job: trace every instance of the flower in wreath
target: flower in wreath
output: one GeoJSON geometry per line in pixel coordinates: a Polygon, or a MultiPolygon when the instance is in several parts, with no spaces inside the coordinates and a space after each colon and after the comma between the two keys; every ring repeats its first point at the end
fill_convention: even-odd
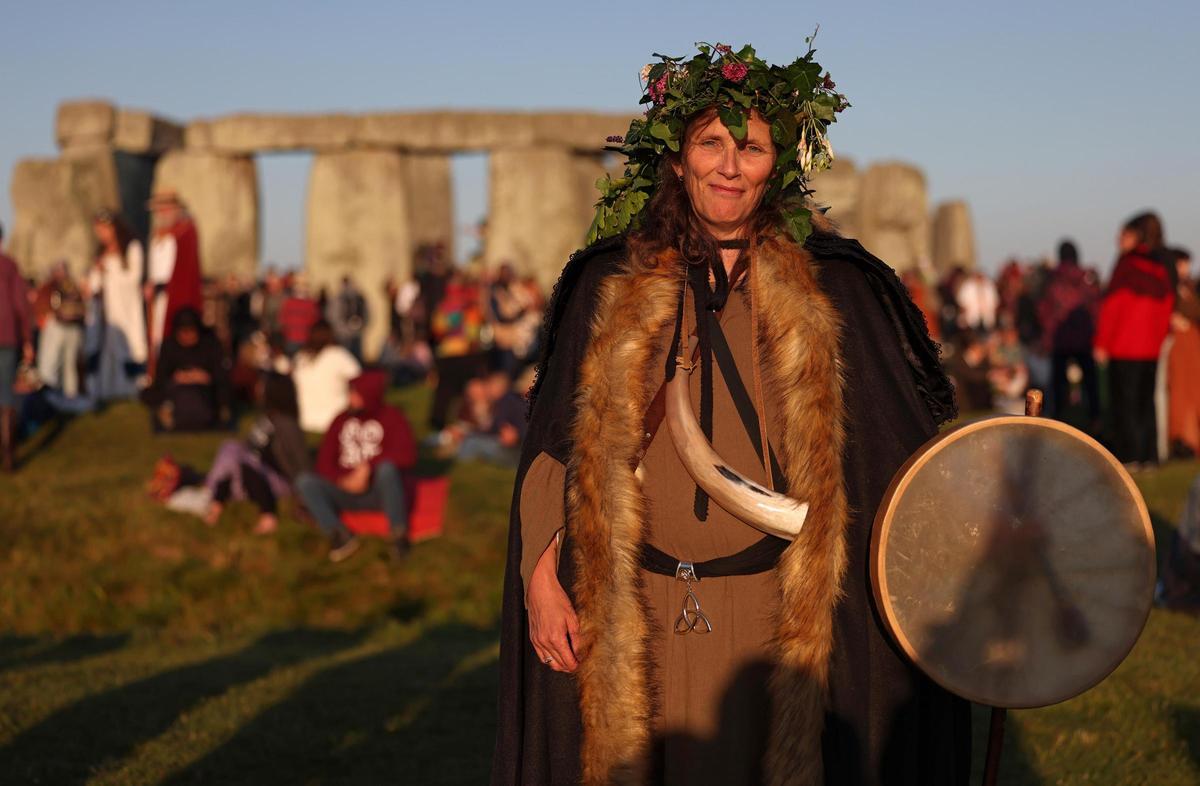
{"type": "Polygon", "coordinates": [[[721,72],[723,77],[728,80],[735,83],[741,83],[747,75],[749,70],[747,66],[740,62],[731,62],[725,64],[722,68],[721,72]]]}

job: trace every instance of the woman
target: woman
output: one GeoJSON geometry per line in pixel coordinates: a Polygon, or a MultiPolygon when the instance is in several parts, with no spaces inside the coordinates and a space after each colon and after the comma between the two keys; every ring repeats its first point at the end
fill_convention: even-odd
{"type": "Polygon", "coordinates": [[[147,340],[141,293],[144,259],[142,246],[119,214],[102,210],[95,217],[92,228],[99,247],[96,261],[89,275],[89,289],[98,302],[94,328],[98,331],[98,360],[95,366],[92,394],[102,400],[134,397],[137,392],[136,380],[144,372],[147,355],[147,340]]]}
{"type": "Polygon", "coordinates": [[[278,498],[288,495],[297,476],[310,467],[310,459],[302,432],[297,421],[298,411],[295,388],[290,377],[275,373],[267,373],[259,384],[259,399],[264,412],[255,420],[245,441],[230,440],[223,443],[204,482],[212,498],[206,516],[206,523],[213,525],[217,523],[226,504],[232,499],[249,499],[259,508],[259,518],[255,528],[256,534],[269,534],[276,530],[278,523],[276,514],[278,498]]]}
{"type": "Polygon", "coordinates": [[[918,312],[892,270],[846,239],[803,203],[807,175],[830,159],[823,131],[846,103],[809,55],[784,68],[769,68],[751,49],[702,46],[698,57],[648,67],[647,119],[633,122],[620,150],[630,159],[625,178],[605,182],[592,235],[603,237],[567,264],[551,307],[513,503],[502,637],[500,719],[492,783],[963,783],[969,768],[969,708],[922,677],[889,643],[872,608],[866,565],[871,518],[894,471],[954,413],[953,395],[918,312]],[[809,503],[807,522],[792,543],[763,534],[726,511],[718,485],[696,486],[657,415],[663,382],[693,367],[688,389],[713,448],[736,473],[809,503]]]}
{"type": "Polygon", "coordinates": [[[1155,390],[1159,353],[1170,328],[1170,318],[1175,302],[1174,263],[1166,254],[1162,225],[1156,213],[1142,213],[1126,223],[1119,238],[1120,255],[1100,308],[1093,345],[1096,362],[1108,366],[1109,397],[1113,428],[1112,449],[1117,458],[1136,469],[1155,464],[1158,459],[1155,390]]]}
{"type": "Polygon", "coordinates": [[[299,422],[304,431],[323,434],[337,415],[348,407],[348,382],[361,374],[361,365],[350,352],[336,343],[332,327],[327,320],[317,320],[309,332],[307,343],[296,356],[293,373],[299,404],[299,422]]]}

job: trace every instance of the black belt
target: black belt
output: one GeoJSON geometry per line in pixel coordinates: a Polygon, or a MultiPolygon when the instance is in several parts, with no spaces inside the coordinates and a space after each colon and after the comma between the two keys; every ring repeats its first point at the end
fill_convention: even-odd
{"type": "MultiPolygon", "coordinates": [[[[779,557],[789,544],[786,540],[768,535],[737,553],[701,562],[691,563],[692,571],[697,579],[719,577],[753,575],[771,570],[776,564],[779,557]]],[[[646,571],[677,578],[681,565],[689,564],[670,555],[649,544],[643,544],[640,551],[640,564],[646,571]]]]}

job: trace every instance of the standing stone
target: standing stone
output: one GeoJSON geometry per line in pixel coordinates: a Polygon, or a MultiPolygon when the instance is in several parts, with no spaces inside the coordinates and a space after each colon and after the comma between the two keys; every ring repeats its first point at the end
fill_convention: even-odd
{"type": "Polygon", "coordinates": [[[552,287],[570,254],[582,246],[590,223],[597,194],[593,182],[605,172],[601,156],[578,155],[564,149],[497,149],[490,157],[489,221],[486,244],[486,258],[489,266],[511,261],[520,273],[534,275],[544,288],[552,287]]]}
{"type": "Polygon", "coordinates": [[[402,281],[411,275],[411,255],[413,232],[409,224],[410,209],[407,188],[408,165],[404,154],[388,151],[353,151],[319,154],[314,157],[309,184],[307,213],[306,272],[314,291],[325,285],[332,294],[338,288],[343,277],[348,275],[363,292],[369,308],[369,317],[364,337],[364,353],[375,357],[383,345],[390,327],[390,306],[385,295],[385,285],[389,277],[402,281]]]}
{"type": "Polygon", "coordinates": [[[976,263],[973,227],[969,208],[966,202],[960,200],[941,203],[936,210],[933,221],[933,231],[932,244],[934,266],[939,275],[959,265],[970,270],[976,263]]]}
{"type": "Polygon", "coordinates": [[[259,198],[257,172],[254,160],[246,156],[225,156],[185,151],[172,151],[161,158],[157,165],[154,184],[154,191],[171,190],[176,191],[195,221],[199,237],[201,266],[204,275],[214,277],[232,273],[244,278],[254,277],[258,267],[259,245],[259,198]]]}
{"type": "Polygon", "coordinates": [[[13,172],[11,191],[14,219],[8,249],[26,274],[41,278],[57,260],[66,259],[73,274],[81,275],[93,261],[95,246],[91,221],[99,209],[116,210],[120,207],[117,170],[112,154],[104,148],[76,151],[59,159],[27,159],[18,162],[13,172]]]}
{"type": "Polygon", "coordinates": [[[412,251],[422,244],[443,243],[448,257],[453,260],[455,238],[453,192],[450,156],[436,154],[408,154],[404,156],[405,168],[404,181],[408,196],[409,216],[409,226],[412,232],[412,251]]]}
{"type": "Polygon", "coordinates": [[[847,237],[857,237],[859,224],[858,216],[860,195],[861,177],[852,160],[845,158],[837,158],[830,169],[822,171],[812,178],[810,187],[813,191],[812,200],[819,206],[829,208],[827,216],[835,222],[841,234],[847,237]]]}
{"type": "Polygon", "coordinates": [[[920,170],[910,165],[901,163],[884,163],[870,166],[862,176],[859,201],[859,238],[866,248],[898,271],[926,267],[929,259],[929,220],[925,179],[920,170]]]}

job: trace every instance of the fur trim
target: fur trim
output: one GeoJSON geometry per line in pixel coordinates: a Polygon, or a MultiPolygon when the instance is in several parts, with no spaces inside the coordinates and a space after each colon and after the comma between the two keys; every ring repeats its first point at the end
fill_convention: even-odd
{"type": "MultiPolygon", "coordinates": [[[[646,782],[653,693],[648,646],[650,627],[642,602],[638,551],[643,539],[646,503],[630,463],[641,442],[643,416],[663,375],[659,366],[681,293],[682,272],[677,254],[667,253],[649,267],[631,266],[604,281],[580,377],[577,421],[572,425],[575,449],[568,470],[567,510],[578,571],[574,591],[584,641],[588,643],[577,672],[583,730],[581,748],[583,781],[587,784],[633,784],[646,782]]],[[[777,569],[781,598],[776,649],[778,666],[771,682],[773,719],[766,769],[771,784],[814,784],[822,781],[821,746],[829,657],[833,644],[833,611],[845,563],[843,539],[847,510],[842,481],[842,387],[838,364],[840,327],[835,309],[816,283],[809,255],[788,240],[772,239],[755,248],[758,276],[752,296],[759,298],[759,337],[765,391],[778,403],[781,436],[779,455],[793,495],[811,503],[807,523],[799,538],[784,552],[777,569]]]]}

